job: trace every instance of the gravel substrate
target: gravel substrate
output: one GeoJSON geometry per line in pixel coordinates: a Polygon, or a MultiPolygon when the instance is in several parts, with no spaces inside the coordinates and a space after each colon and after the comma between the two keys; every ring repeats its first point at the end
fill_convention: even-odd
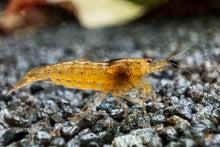
{"type": "MultiPolygon", "coordinates": [[[[194,147],[195,146],[220,146],[220,33],[220,17],[216,15],[209,15],[195,18],[169,19],[143,19],[127,25],[98,30],[88,30],[74,23],[70,24],[64,24],[58,27],[44,30],[32,34],[12,37],[5,37],[0,39],[0,136],[0,146],[20,146],[24,147],[29,146],[65,146],[69,147],[80,146],[96,147],[101,146],[125,147],[158,146],[165,146],[169,147],[180,146],[194,147]],[[105,99],[88,115],[78,123],[68,120],[79,112],[95,93],[95,91],[84,91],[76,89],[67,88],[62,86],[49,83],[37,82],[16,91],[10,95],[6,96],[7,91],[19,81],[29,70],[39,66],[81,58],[93,60],[106,60],[115,58],[136,57],[141,58],[145,57],[152,58],[154,61],[165,60],[173,51],[180,52],[186,49],[191,49],[186,52],[174,58],[173,63],[177,64],[181,67],[189,67],[190,74],[184,70],[176,71],[167,71],[148,75],[146,78],[152,85],[157,95],[157,100],[154,104],[151,99],[146,104],[148,115],[147,119],[143,114],[140,106],[131,102],[123,101],[129,105],[129,114],[127,118],[128,125],[124,126],[124,110],[111,95],[107,95],[105,99]],[[214,140],[208,141],[205,137],[209,130],[214,133],[214,140]]],[[[137,95],[130,95],[135,98],[137,95]]]]}

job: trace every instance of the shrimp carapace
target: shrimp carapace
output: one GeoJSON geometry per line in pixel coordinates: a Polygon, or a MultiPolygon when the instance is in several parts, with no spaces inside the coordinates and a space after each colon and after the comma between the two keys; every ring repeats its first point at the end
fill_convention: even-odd
{"type": "Polygon", "coordinates": [[[12,93],[13,91],[22,87],[35,81],[39,81],[49,79],[56,84],[63,85],[69,87],[90,90],[95,90],[102,91],[103,93],[99,100],[95,102],[95,104],[100,101],[104,98],[106,93],[110,92],[116,99],[125,109],[125,118],[127,115],[127,105],[120,101],[120,98],[126,99],[135,103],[142,105],[146,115],[146,109],[144,104],[148,99],[151,92],[155,101],[155,93],[152,89],[152,86],[148,82],[143,80],[143,75],[145,75],[154,72],[163,71],[165,66],[170,65],[169,61],[170,61],[173,56],[172,54],[167,60],[158,62],[152,63],[152,59],[129,58],[125,58],[117,59],[106,61],[97,61],[79,60],[75,60],[57,63],[58,64],[52,64],[36,68],[28,72],[14,87],[9,90],[8,94],[12,93]],[[129,98],[125,93],[136,89],[142,89],[141,92],[147,96],[143,99],[137,99],[129,98]]]}

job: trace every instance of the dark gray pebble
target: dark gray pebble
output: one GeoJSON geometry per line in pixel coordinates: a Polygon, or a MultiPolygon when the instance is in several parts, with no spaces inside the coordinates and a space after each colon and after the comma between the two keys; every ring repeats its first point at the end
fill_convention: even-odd
{"type": "Polygon", "coordinates": [[[90,142],[88,145],[88,147],[102,147],[98,144],[100,143],[94,142],[90,142]]]}
{"type": "Polygon", "coordinates": [[[158,146],[158,147],[162,146],[162,141],[157,132],[154,128],[147,128],[143,129],[140,129],[131,131],[130,135],[131,134],[139,137],[141,137],[143,145],[146,145],[151,144],[149,145],[155,147],[158,146]]]}
{"type": "Polygon", "coordinates": [[[191,129],[191,124],[186,120],[182,121],[179,121],[179,122],[175,124],[174,128],[179,132],[183,133],[188,130],[191,129]]]}
{"type": "Polygon", "coordinates": [[[218,108],[220,105],[220,98],[219,100],[220,92],[220,86],[216,84],[212,84],[207,90],[203,90],[205,91],[204,94],[204,98],[202,99],[202,103],[205,105],[212,104],[210,105],[214,106],[214,108],[218,108]]]}
{"type": "Polygon", "coordinates": [[[122,136],[120,136],[115,138],[112,143],[112,147],[130,147],[128,146],[135,147],[133,146],[140,147],[144,147],[142,140],[143,139],[139,136],[134,135],[130,134],[122,136]]]}
{"type": "Polygon", "coordinates": [[[168,118],[167,120],[168,124],[173,125],[174,125],[174,128],[179,132],[183,133],[191,128],[191,125],[188,120],[186,120],[178,116],[174,115],[173,116],[168,118]]]}
{"type": "Polygon", "coordinates": [[[197,147],[198,145],[195,141],[189,138],[181,138],[180,141],[181,146],[188,147],[197,147]]]}
{"type": "Polygon", "coordinates": [[[29,120],[27,120],[15,115],[5,115],[4,118],[5,122],[10,126],[15,127],[23,127],[27,126],[27,125],[29,122],[29,120]]]}
{"type": "Polygon", "coordinates": [[[62,127],[61,128],[61,135],[65,137],[66,138],[70,138],[80,131],[80,128],[77,126],[64,126],[62,127]]]}
{"type": "Polygon", "coordinates": [[[169,117],[170,117],[176,114],[176,112],[177,106],[168,106],[170,107],[166,107],[163,112],[164,116],[169,117]]]}
{"type": "Polygon", "coordinates": [[[37,82],[33,84],[32,84],[30,88],[31,94],[34,94],[40,91],[44,90],[44,88],[40,85],[41,84],[37,82]]]}
{"type": "MultiPolygon", "coordinates": [[[[71,123],[73,122],[69,122],[67,121],[63,123],[55,123],[53,128],[56,129],[58,129],[64,126],[66,126],[71,125],[69,126],[73,125],[71,123]]],[[[74,121],[73,124],[74,125],[75,125],[74,121]]]]}
{"type": "Polygon", "coordinates": [[[65,121],[61,116],[57,114],[54,114],[51,116],[51,120],[55,123],[64,123],[65,121]]]}
{"type": "Polygon", "coordinates": [[[78,138],[74,138],[70,140],[69,140],[66,145],[66,147],[80,147],[80,140],[79,142],[78,138]]]}
{"type": "Polygon", "coordinates": [[[193,102],[191,98],[181,98],[178,102],[183,105],[192,107],[195,103],[193,102]]]}
{"type": "Polygon", "coordinates": [[[49,143],[49,142],[51,138],[51,136],[48,132],[44,131],[38,131],[35,135],[35,143],[40,144],[45,144],[49,143]]]}
{"type": "Polygon", "coordinates": [[[167,118],[163,115],[160,114],[156,115],[155,115],[151,117],[151,124],[153,125],[163,123],[165,123],[166,119],[167,118]]]}
{"type": "Polygon", "coordinates": [[[157,103],[153,104],[150,110],[150,112],[154,113],[154,112],[158,113],[156,112],[161,111],[165,108],[165,105],[164,104],[160,102],[155,102],[157,103]]]}
{"type": "MultiPolygon", "coordinates": [[[[38,145],[34,143],[35,141],[35,134],[29,134],[24,137],[26,138],[24,138],[17,143],[17,146],[22,147],[36,146],[38,145]]],[[[38,146],[40,146],[39,143],[38,146]]]]}
{"type": "Polygon", "coordinates": [[[106,131],[112,131],[116,130],[119,125],[118,122],[116,122],[113,118],[109,117],[106,117],[108,118],[98,120],[94,126],[92,126],[92,132],[93,132],[97,133],[95,132],[106,131]]]}
{"type": "Polygon", "coordinates": [[[28,133],[26,129],[17,128],[13,128],[8,130],[2,135],[2,136],[0,140],[0,142],[1,142],[3,146],[9,145],[11,143],[15,141],[18,141],[25,137],[25,135],[29,134],[28,133]]]}
{"type": "Polygon", "coordinates": [[[46,131],[48,132],[51,131],[52,128],[50,123],[50,119],[47,117],[45,117],[45,118],[39,121],[32,125],[31,126],[29,129],[29,132],[35,133],[39,131],[43,131],[41,130],[46,131]]]}
{"type": "Polygon", "coordinates": [[[34,123],[38,121],[38,117],[37,110],[32,108],[30,108],[25,115],[25,118],[31,122],[34,123]]]}
{"type": "Polygon", "coordinates": [[[64,146],[66,142],[64,138],[60,137],[55,137],[57,138],[53,138],[51,141],[50,145],[53,146],[64,146]]]}
{"type": "Polygon", "coordinates": [[[205,125],[207,129],[208,128],[213,128],[214,130],[215,126],[211,120],[207,119],[205,119],[197,121],[197,123],[200,123],[205,125]]]}
{"type": "Polygon", "coordinates": [[[177,111],[177,115],[181,115],[180,116],[189,120],[192,118],[192,111],[190,106],[182,105],[181,105],[175,110],[177,111]]]}
{"type": "Polygon", "coordinates": [[[187,94],[193,101],[197,102],[201,101],[204,95],[203,85],[199,84],[194,85],[190,86],[187,92],[187,94]]]}
{"type": "MultiPolygon", "coordinates": [[[[138,118],[141,117],[142,117],[142,111],[138,109],[133,109],[135,110],[130,110],[132,111],[128,114],[127,118],[127,122],[129,125],[130,126],[133,128],[136,128],[137,127],[139,122],[138,123],[138,118]]],[[[149,121],[149,118],[148,119],[149,121]]]]}
{"type": "Polygon", "coordinates": [[[175,96],[171,96],[170,99],[172,104],[174,105],[178,103],[181,103],[179,99],[177,99],[179,98],[175,96]]]}
{"type": "Polygon", "coordinates": [[[144,114],[143,116],[139,117],[137,123],[137,124],[139,128],[146,128],[150,127],[151,123],[150,125],[150,118],[148,115],[147,118],[144,114]]]}
{"type": "Polygon", "coordinates": [[[75,107],[74,110],[72,107],[66,104],[62,104],[61,107],[61,108],[66,114],[71,115],[75,113],[75,110],[74,112],[75,107]]]}
{"type": "Polygon", "coordinates": [[[204,107],[204,111],[209,117],[211,115],[214,108],[214,105],[213,105],[209,103],[209,104],[204,107]]]}
{"type": "Polygon", "coordinates": [[[180,147],[180,144],[181,143],[172,141],[170,142],[165,146],[168,147],[180,147]]]}
{"type": "Polygon", "coordinates": [[[110,109],[110,116],[119,121],[123,120],[124,115],[124,111],[121,107],[120,109],[110,109]]]}
{"type": "Polygon", "coordinates": [[[212,115],[213,116],[220,122],[220,108],[216,108],[218,109],[214,109],[212,115]]]}
{"type": "Polygon", "coordinates": [[[37,111],[37,115],[38,119],[49,118],[49,116],[46,111],[41,109],[42,110],[37,111]]]}
{"type": "Polygon", "coordinates": [[[102,141],[106,144],[111,144],[113,139],[115,138],[113,137],[115,132],[113,131],[115,130],[108,130],[106,131],[102,131],[101,133],[101,131],[97,134],[104,140],[102,141]]]}
{"type": "Polygon", "coordinates": [[[166,139],[167,141],[171,141],[176,140],[178,136],[177,131],[173,128],[175,127],[169,126],[164,128],[160,131],[162,132],[158,132],[161,134],[162,138],[166,139]]]}
{"type": "Polygon", "coordinates": [[[59,112],[59,107],[58,106],[54,101],[50,100],[43,100],[44,110],[47,114],[53,114],[59,112]]]}
{"type": "Polygon", "coordinates": [[[206,125],[198,123],[192,126],[192,131],[191,129],[192,133],[194,133],[195,134],[201,132],[206,132],[204,131],[208,130],[206,125]]]}
{"type": "Polygon", "coordinates": [[[0,101],[0,110],[3,110],[7,108],[7,107],[4,101],[0,101]]]}
{"type": "Polygon", "coordinates": [[[94,145],[95,144],[99,146],[100,147],[103,145],[103,141],[101,137],[93,133],[89,133],[85,134],[79,137],[80,143],[81,146],[85,146],[85,147],[93,144],[94,145]]]}

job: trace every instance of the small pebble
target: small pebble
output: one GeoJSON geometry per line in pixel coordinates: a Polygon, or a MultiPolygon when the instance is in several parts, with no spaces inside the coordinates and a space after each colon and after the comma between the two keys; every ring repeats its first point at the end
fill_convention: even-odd
{"type": "Polygon", "coordinates": [[[29,134],[28,133],[26,129],[17,128],[13,128],[8,130],[1,136],[0,142],[2,142],[2,145],[5,146],[10,144],[15,141],[18,141],[25,137],[25,135],[29,134]]]}
{"type": "Polygon", "coordinates": [[[62,136],[64,136],[66,138],[70,138],[80,131],[79,127],[77,126],[65,126],[61,127],[61,132],[62,136]]]}
{"type": "Polygon", "coordinates": [[[208,130],[206,125],[198,123],[194,125],[193,124],[191,131],[193,132],[191,133],[197,134],[195,133],[206,132],[204,131],[208,130]]]}
{"type": "Polygon", "coordinates": [[[27,113],[25,114],[25,118],[31,122],[34,123],[38,121],[38,119],[37,114],[38,116],[37,111],[36,109],[29,109],[27,113]]]}
{"type": "Polygon", "coordinates": [[[113,131],[115,130],[109,130],[107,131],[102,131],[101,133],[101,130],[98,134],[102,139],[103,137],[103,142],[106,144],[111,144],[113,139],[115,138],[113,137],[115,132],[113,131]]]}
{"type": "Polygon", "coordinates": [[[220,108],[216,108],[218,109],[214,109],[212,115],[213,116],[220,122],[220,108]]]}
{"type": "Polygon", "coordinates": [[[142,142],[142,138],[139,136],[128,134],[129,135],[120,136],[115,138],[112,143],[112,147],[135,147],[133,146],[140,147],[144,147],[143,143],[142,142]]]}
{"type": "Polygon", "coordinates": [[[89,133],[85,134],[79,137],[80,143],[81,146],[85,146],[95,144],[101,147],[103,145],[103,141],[101,137],[93,133],[89,133]]]}
{"type": "Polygon", "coordinates": [[[40,91],[44,90],[44,88],[40,85],[41,84],[37,82],[33,84],[32,84],[30,88],[31,94],[35,94],[40,91]]]}
{"type": "Polygon", "coordinates": [[[201,101],[204,95],[203,85],[199,84],[195,85],[193,85],[189,87],[188,92],[187,92],[189,96],[193,101],[197,102],[201,101]]]}
{"type": "Polygon", "coordinates": [[[176,140],[178,136],[176,135],[178,135],[176,130],[171,126],[169,126],[164,128],[160,131],[162,132],[159,132],[163,138],[164,138],[168,141],[176,140]]]}
{"type": "Polygon", "coordinates": [[[66,145],[66,147],[80,147],[80,142],[77,137],[76,139],[74,138],[70,140],[69,140],[66,145]]]}
{"type": "Polygon", "coordinates": [[[13,127],[25,127],[29,122],[29,120],[27,120],[15,115],[5,115],[4,118],[5,122],[9,125],[13,127]]]}
{"type": "Polygon", "coordinates": [[[51,117],[52,121],[55,123],[64,123],[65,121],[61,116],[57,114],[53,114],[51,117]]]}
{"type": "Polygon", "coordinates": [[[189,121],[192,117],[192,111],[190,107],[191,106],[180,105],[182,106],[180,106],[176,109],[177,113],[178,114],[182,117],[188,119],[189,121]]]}
{"type": "Polygon", "coordinates": [[[110,116],[119,121],[123,120],[124,112],[124,110],[122,109],[111,109],[110,112],[110,116]]]}
{"type": "Polygon", "coordinates": [[[152,128],[146,128],[144,129],[140,129],[131,131],[131,133],[130,134],[141,137],[142,140],[144,145],[151,144],[151,146],[162,146],[162,141],[158,134],[156,130],[152,128]]]}
{"type": "Polygon", "coordinates": [[[181,138],[180,141],[181,146],[188,147],[195,147],[199,145],[193,140],[188,138],[187,138],[181,138]]]}
{"type": "Polygon", "coordinates": [[[167,147],[180,147],[180,144],[181,143],[172,141],[165,146],[167,147]]]}
{"type": "Polygon", "coordinates": [[[57,138],[53,138],[51,141],[50,145],[53,146],[64,146],[65,144],[66,143],[64,138],[60,137],[55,137],[57,138]]]}
{"type": "Polygon", "coordinates": [[[48,132],[42,131],[38,131],[35,135],[35,143],[40,144],[44,144],[49,143],[49,142],[51,138],[50,134],[48,132]]]}
{"type": "Polygon", "coordinates": [[[45,118],[41,120],[30,126],[29,131],[33,133],[35,133],[42,130],[47,131],[49,132],[52,128],[50,124],[50,119],[47,117],[45,117],[45,118]]]}
{"type": "Polygon", "coordinates": [[[50,100],[43,100],[44,110],[47,114],[52,114],[60,112],[59,111],[59,107],[54,101],[50,100]]]}
{"type": "Polygon", "coordinates": [[[155,115],[151,117],[151,124],[153,125],[163,123],[165,123],[166,119],[167,118],[163,115],[160,114],[156,115],[155,115]]]}
{"type": "Polygon", "coordinates": [[[189,130],[191,127],[191,125],[188,120],[186,120],[178,116],[174,115],[173,116],[168,118],[167,121],[169,124],[174,125],[174,127],[177,131],[184,132],[187,130],[189,130]]]}

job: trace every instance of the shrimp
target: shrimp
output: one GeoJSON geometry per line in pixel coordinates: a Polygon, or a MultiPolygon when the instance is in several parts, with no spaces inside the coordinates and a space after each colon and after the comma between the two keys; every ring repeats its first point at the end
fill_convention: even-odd
{"type": "Polygon", "coordinates": [[[152,86],[147,81],[143,80],[143,75],[149,74],[153,72],[159,72],[167,69],[163,68],[173,63],[169,62],[172,58],[173,54],[164,61],[159,61],[152,64],[152,59],[148,58],[144,59],[138,58],[125,58],[117,59],[106,61],[97,61],[79,60],[75,60],[57,63],[58,64],[52,64],[36,68],[28,72],[14,87],[9,90],[8,94],[10,94],[15,90],[20,88],[35,81],[39,81],[49,79],[54,83],[59,85],[63,85],[68,87],[81,89],[86,90],[94,90],[101,91],[102,95],[92,106],[87,108],[86,112],[88,112],[98,103],[104,99],[105,95],[109,92],[118,102],[118,103],[124,107],[124,118],[126,118],[128,113],[128,106],[120,100],[121,98],[125,99],[134,103],[140,104],[143,108],[144,113],[147,114],[147,112],[144,103],[149,100],[147,99],[151,93],[155,102],[156,96],[154,91],[152,90],[152,86]],[[143,99],[137,98],[137,99],[127,96],[126,93],[136,89],[143,89],[139,91],[146,95],[143,99]]]}

